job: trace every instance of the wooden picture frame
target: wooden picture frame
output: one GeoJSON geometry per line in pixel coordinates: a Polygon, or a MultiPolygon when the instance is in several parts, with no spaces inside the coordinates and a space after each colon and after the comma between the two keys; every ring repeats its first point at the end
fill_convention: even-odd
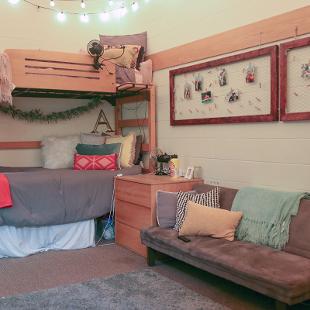
{"type": "MultiPolygon", "coordinates": [[[[278,112],[278,46],[270,46],[272,47],[261,48],[261,49],[222,58],[186,67],[176,69],[169,71],[170,87],[170,123],[172,126],[179,125],[210,124],[235,123],[246,122],[260,122],[277,121],[279,117],[278,112]],[[176,114],[176,87],[178,87],[176,80],[179,75],[192,74],[214,69],[215,70],[222,67],[227,67],[232,64],[240,63],[240,66],[246,62],[253,61],[258,58],[260,59],[266,57],[265,64],[268,64],[265,74],[268,81],[268,92],[267,96],[268,106],[265,107],[266,113],[257,113],[258,111],[253,111],[247,115],[225,115],[214,117],[204,117],[200,116],[199,118],[194,116],[189,118],[177,119],[176,114]]],[[[227,87],[231,87],[228,82],[227,87]]],[[[238,69],[242,70],[242,66],[238,69]]]]}
{"type": "MultiPolygon", "coordinates": [[[[308,47],[307,53],[310,51],[310,37],[308,37],[281,44],[280,47],[280,121],[289,121],[310,120],[310,78],[303,82],[302,81],[296,82],[301,76],[298,71],[298,76],[294,76],[294,82],[291,86],[290,75],[297,74],[296,70],[301,70],[300,66],[302,61],[301,55],[295,55],[301,63],[292,63],[292,57],[295,58],[294,53],[298,53],[303,48],[308,47]],[[303,87],[307,96],[302,98],[298,93],[301,92],[303,87]],[[298,107],[298,100],[300,104],[300,100],[307,104],[303,107],[298,107]],[[296,103],[293,102],[295,97],[296,103]]],[[[303,58],[310,63],[310,58],[303,58]]]]}

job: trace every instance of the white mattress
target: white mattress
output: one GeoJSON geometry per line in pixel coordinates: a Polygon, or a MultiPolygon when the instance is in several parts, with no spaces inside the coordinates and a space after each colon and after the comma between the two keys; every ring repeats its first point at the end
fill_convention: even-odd
{"type": "Polygon", "coordinates": [[[51,250],[65,250],[80,249],[95,246],[95,220],[88,220],[80,222],[68,224],[39,227],[29,227],[17,228],[13,226],[0,226],[0,258],[7,257],[23,257],[40,252],[51,250]]]}

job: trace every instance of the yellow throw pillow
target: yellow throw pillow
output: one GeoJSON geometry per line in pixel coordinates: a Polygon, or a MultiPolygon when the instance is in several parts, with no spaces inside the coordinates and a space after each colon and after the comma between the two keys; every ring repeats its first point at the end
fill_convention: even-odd
{"type": "Polygon", "coordinates": [[[184,222],[179,231],[179,236],[208,236],[216,238],[222,238],[230,241],[234,240],[235,231],[242,217],[242,212],[229,211],[224,209],[207,207],[193,202],[188,200],[185,218],[184,222]]]}
{"type": "Polygon", "coordinates": [[[136,135],[133,131],[132,133],[130,133],[126,136],[121,136],[107,137],[106,142],[106,144],[119,143],[123,144],[122,145],[120,155],[120,164],[122,168],[125,168],[133,166],[134,161],[135,157],[135,153],[136,135]]]}
{"type": "Polygon", "coordinates": [[[139,54],[141,47],[142,46],[134,45],[124,45],[124,51],[123,53],[123,49],[118,46],[112,46],[104,45],[104,51],[103,58],[111,61],[111,62],[123,67],[130,68],[136,68],[139,54]]]}

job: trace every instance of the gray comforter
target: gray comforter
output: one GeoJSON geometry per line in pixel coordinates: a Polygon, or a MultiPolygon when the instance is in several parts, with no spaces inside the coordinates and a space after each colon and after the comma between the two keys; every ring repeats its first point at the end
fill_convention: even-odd
{"type": "Polygon", "coordinates": [[[31,226],[41,226],[71,223],[94,218],[102,216],[110,211],[114,181],[114,177],[119,173],[126,175],[140,174],[141,170],[140,166],[135,166],[130,168],[114,171],[81,171],[65,169],[54,170],[44,169],[36,169],[32,171],[7,172],[3,171],[9,180],[13,203],[13,207],[9,208],[0,209],[0,226],[5,225],[20,227],[31,226]]]}

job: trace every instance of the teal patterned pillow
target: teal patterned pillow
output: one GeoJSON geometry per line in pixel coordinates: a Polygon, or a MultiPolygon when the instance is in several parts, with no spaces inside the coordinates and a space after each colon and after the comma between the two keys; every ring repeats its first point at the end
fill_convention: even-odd
{"type": "Polygon", "coordinates": [[[77,153],[81,155],[109,155],[115,153],[119,155],[121,148],[122,143],[114,143],[112,144],[103,144],[99,145],[83,144],[77,144],[76,149],[77,153]]]}

